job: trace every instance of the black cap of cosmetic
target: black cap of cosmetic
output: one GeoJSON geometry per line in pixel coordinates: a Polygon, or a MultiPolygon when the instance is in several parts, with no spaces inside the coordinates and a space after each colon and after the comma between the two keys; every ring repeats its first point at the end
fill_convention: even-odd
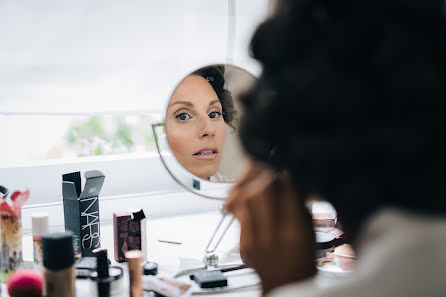
{"type": "Polygon", "coordinates": [[[73,234],[72,232],[64,232],[60,233],[54,233],[46,235],[42,237],[43,263],[44,267],[51,270],[59,270],[71,267],[74,263],[73,234]]]}
{"type": "Polygon", "coordinates": [[[9,190],[5,187],[0,185],[0,198],[6,199],[9,193],[9,190]]]}
{"type": "Polygon", "coordinates": [[[133,212],[133,220],[136,221],[140,221],[145,218],[147,217],[145,215],[143,209],[140,210],[136,212],[133,212]]]}
{"type": "Polygon", "coordinates": [[[143,274],[146,275],[157,275],[158,273],[158,264],[154,262],[145,262],[141,265],[143,265],[143,274]]]}
{"type": "Polygon", "coordinates": [[[109,264],[107,255],[107,251],[106,249],[102,249],[96,253],[97,255],[97,269],[98,277],[103,279],[104,278],[108,278],[109,276],[109,264]]]}

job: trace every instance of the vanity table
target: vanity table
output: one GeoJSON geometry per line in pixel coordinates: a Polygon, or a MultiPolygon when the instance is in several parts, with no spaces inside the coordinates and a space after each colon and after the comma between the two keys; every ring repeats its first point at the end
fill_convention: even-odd
{"type": "MultiPolygon", "coordinates": [[[[191,214],[165,217],[154,219],[148,219],[147,224],[148,252],[148,260],[159,264],[159,275],[171,277],[180,270],[198,267],[202,266],[203,250],[222,215],[217,211],[210,211],[191,214]]],[[[229,253],[237,244],[239,240],[239,229],[238,224],[233,224],[226,234],[217,251],[221,257],[221,264],[230,263],[239,263],[239,256],[235,253],[229,253]]],[[[109,250],[109,258],[113,265],[121,266],[127,271],[127,263],[117,263],[113,258],[113,228],[112,224],[101,223],[101,246],[109,250]]],[[[226,292],[215,292],[195,294],[191,296],[211,296],[215,295],[237,297],[257,297],[262,295],[259,286],[226,292]]],[[[90,285],[89,280],[77,279],[76,284],[77,297],[90,296],[90,285]]],[[[32,261],[32,236],[23,236],[23,249],[25,261],[32,261]]],[[[338,280],[335,278],[317,275],[317,284],[325,288],[338,280]]],[[[239,272],[248,276],[250,285],[258,282],[257,276],[247,269],[239,272]]],[[[125,273],[123,282],[126,287],[122,290],[128,295],[128,274],[125,273]]],[[[2,283],[2,292],[1,297],[7,297],[6,285],[2,283]]],[[[187,280],[186,275],[181,280],[187,280]]],[[[233,276],[228,275],[229,280],[233,276]]]]}
{"type": "MultiPolygon", "coordinates": [[[[221,214],[216,211],[186,215],[165,217],[151,220],[149,216],[147,223],[148,255],[148,260],[159,264],[159,274],[171,277],[180,270],[202,266],[203,251],[216,225],[221,218],[221,214]]],[[[217,252],[222,256],[222,263],[229,263],[233,260],[237,260],[237,254],[230,254],[223,256],[226,252],[232,250],[236,246],[239,239],[239,232],[237,224],[233,224],[225,236],[217,252]]],[[[113,258],[113,228],[112,224],[101,224],[101,247],[108,249],[109,257],[113,265],[117,265],[122,267],[126,270],[127,263],[117,263],[113,258]]],[[[256,297],[261,295],[260,289],[253,287],[234,291],[221,293],[230,296],[238,297],[236,296],[256,297]]],[[[76,296],[80,297],[85,296],[90,296],[90,285],[89,280],[78,279],[76,282],[76,296]]],[[[24,260],[29,261],[32,259],[32,236],[24,236],[23,241],[24,260]]],[[[8,296],[6,290],[6,285],[2,284],[2,297],[8,296]]],[[[124,285],[128,287],[128,274],[124,273],[124,285]]],[[[206,296],[220,294],[217,292],[213,292],[208,294],[200,294],[200,296],[206,296]]],[[[126,287],[123,292],[128,292],[128,288],[126,287]]],[[[252,272],[251,277],[257,278],[252,272]]],[[[122,296],[129,296],[128,293],[122,296]]]]}

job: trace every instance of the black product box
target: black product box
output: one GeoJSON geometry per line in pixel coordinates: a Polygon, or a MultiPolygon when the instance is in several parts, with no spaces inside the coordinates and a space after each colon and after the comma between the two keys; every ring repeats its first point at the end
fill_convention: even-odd
{"type": "Polygon", "coordinates": [[[84,256],[92,256],[94,249],[100,248],[100,231],[99,208],[99,194],[103,185],[105,177],[103,173],[95,170],[96,171],[89,171],[85,173],[86,182],[83,191],[81,191],[81,177],[80,172],[69,173],[63,175],[62,190],[63,198],[65,229],[73,232],[73,246],[76,254],[80,253],[84,256]]]}

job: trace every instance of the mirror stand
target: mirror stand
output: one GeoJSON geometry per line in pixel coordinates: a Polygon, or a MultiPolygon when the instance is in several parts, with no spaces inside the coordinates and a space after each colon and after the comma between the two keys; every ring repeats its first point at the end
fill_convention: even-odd
{"type": "MultiPolygon", "coordinates": [[[[174,275],[174,278],[195,273],[204,270],[211,270],[232,269],[241,265],[219,265],[219,258],[216,252],[217,249],[224,236],[234,221],[234,217],[228,214],[223,213],[221,218],[208,243],[205,250],[203,260],[203,267],[184,270],[180,271],[174,275]]],[[[223,199],[205,195],[192,190],[182,183],[170,169],[162,153],[160,145],[160,140],[156,129],[165,125],[162,123],[152,124],[152,128],[155,139],[155,144],[161,160],[167,171],[176,182],[184,187],[184,188],[197,195],[203,197],[210,199],[223,200],[223,199]]]]}
{"type": "Polygon", "coordinates": [[[207,245],[205,250],[205,254],[203,258],[203,266],[198,268],[182,270],[175,274],[173,278],[177,278],[186,275],[190,275],[201,271],[208,270],[224,270],[228,269],[232,270],[238,267],[243,268],[246,266],[242,264],[237,264],[219,265],[219,258],[216,252],[217,249],[224,236],[234,221],[234,217],[228,214],[223,214],[221,219],[213,233],[207,245]]]}
{"type": "MultiPolygon", "coordinates": [[[[171,177],[184,188],[200,197],[222,201],[228,196],[228,192],[244,171],[249,162],[244,153],[237,132],[240,117],[242,113],[240,98],[257,80],[255,76],[243,69],[233,65],[215,64],[202,67],[193,71],[179,81],[173,90],[166,104],[165,112],[162,123],[152,124],[156,147],[162,163],[171,177]]],[[[222,217],[210,239],[204,251],[203,266],[199,268],[186,270],[178,272],[175,277],[194,273],[204,270],[218,270],[225,272],[247,267],[238,263],[234,265],[219,265],[219,258],[215,252],[234,220],[232,216],[222,212],[222,217]]]]}

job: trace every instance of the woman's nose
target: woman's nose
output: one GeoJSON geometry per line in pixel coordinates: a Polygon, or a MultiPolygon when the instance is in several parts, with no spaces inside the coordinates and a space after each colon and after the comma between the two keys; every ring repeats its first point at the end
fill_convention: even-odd
{"type": "Polygon", "coordinates": [[[212,136],[212,137],[215,136],[216,129],[214,124],[210,118],[206,118],[201,120],[201,125],[199,133],[199,138],[207,137],[212,136]]]}

